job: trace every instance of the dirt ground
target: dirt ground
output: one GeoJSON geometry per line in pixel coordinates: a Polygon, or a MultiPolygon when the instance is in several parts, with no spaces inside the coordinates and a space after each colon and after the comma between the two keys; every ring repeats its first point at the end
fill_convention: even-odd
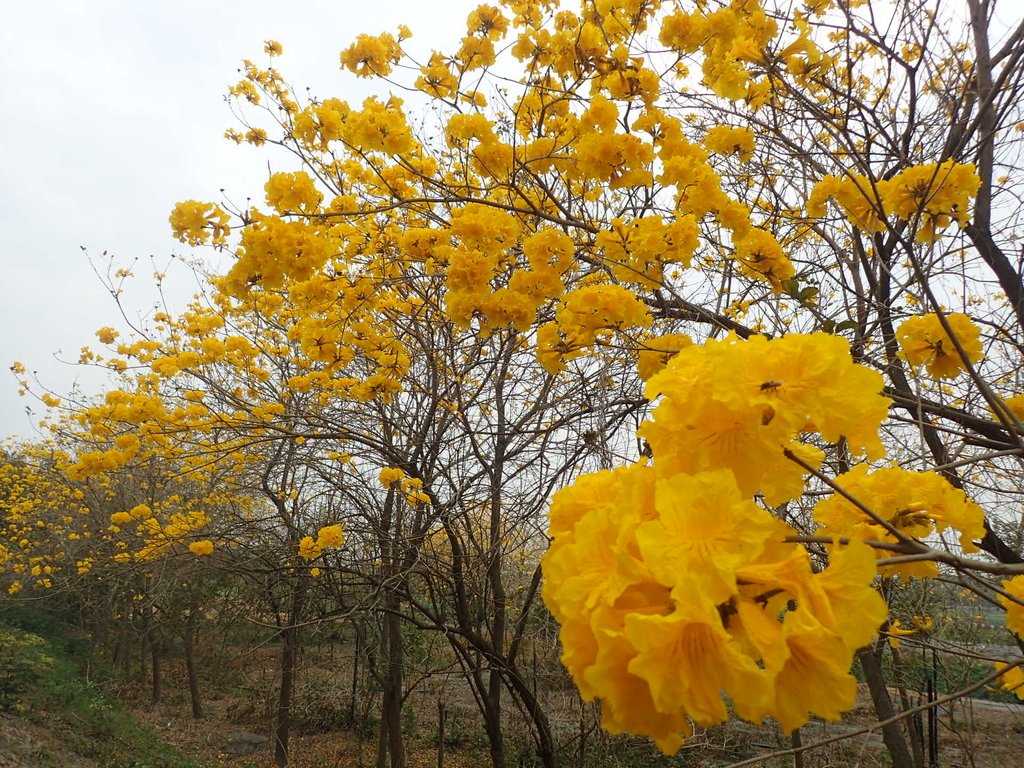
{"type": "MultiPolygon", "coordinates": [[[[266,719],[238,716],[246,711],[237,693],[223,693],[205,700],[206,717],[200,721],[191,719],[183,671],[172,666],[167,670],[164,702],[154,706],[145,700],[144,690],[127,691],[128,701],[139,718],[188,758],[211,765],[238,768],[269,768],[272,764],[273,745],[268,741],[257,754],[228,756],[222,749],[234,733],[247,732],[270,736],[266,719]]],[[[938,764],[944,768],[1009,768],[1022,764],[1024,753],[1024,706],[969,699],[940,708],[938,722],[940,747],[938,764]]],[[[719,767],[763,754],[763,765],[792,766],[792,757],[770,757],[773,752],[791,747],[791,741],[770,725],[759,729],[738,721],[701,733],[673,759],[659,758],[633,740],[591,733],[588,756],[623,751],[619,765],[719,767]]],[[[840,766],[886,766],[889,762],[879,731],[858,732],[873,724],[872,709],[865,696],[843,723],[813,722],[801,730],[802,745],[809,746],[846,734],[850,736],[804,753],[805,768],[840,766]]],[[[359,734],[349,729],[293,735],[290,747],[292,768],[372,767],[376,746],[372,733],[359,734]]],[[[433,768],[438,765],[436,739],[430,738],[437,724],[430,720],[429,696],[417,705],[416,735],[408,741],[410,768],[433,768]]],[[[462,746],[446,747],[443,765],[453,768],[487,765],[482,729],[477,727],[472,710],[463,713],[463,728],[478,729],[462,746]]],[[[248,675],[266,683],[273,674],[273,655],[269,653],[262,659],[247,658],[248,675]]],[[[579,723],[578,703],[573,711],[564,713],[563,724],[579,723]]],[[[573,766],[590,764],[592,760],[584,756],[582,764],[574,751],[573,766]]],[[[335,674],[344,677],[343,665],[336,664],[335,674]]],[[[556,705],[552,710],[557,725],[560,714],[556,705]]]]}

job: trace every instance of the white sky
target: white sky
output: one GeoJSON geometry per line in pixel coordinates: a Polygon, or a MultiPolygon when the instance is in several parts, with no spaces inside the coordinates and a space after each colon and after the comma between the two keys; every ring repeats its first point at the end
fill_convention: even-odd
{"type": "MultiPolygon", "coordinates": [[[[136,278],[123,299],[130,313],[144,314],[157,298],[149,280],[151,255],[160,269],[184,247],[171,237],[167,218],[175,202],[188,199],[217,200],[223,187],[232,200],[260,197],[270,161],[277,170],[294,170],[285,156],[246,146],[238,147],[221,137],[225,129],[237,125],[223,97],[244,57],[264,64],[263,40],[277,39],[285,51],[274,63],[300,93],[307,85],[319,97],[336,96],[358,104],[375,87],[339,69],[338,53],[362,32],[394,31],[403,22],[415,35],[405,46],[423,60],[431,47],[449,52],[465,31],[465,16],[480,0],[385,0],[378,2],[311,0],[291,2],[204,0],[42,0],[36,3],[6,3],[0,39],[0,259],[3,269],[0,287],[0,435],[31,436],[43,406],[28,398],[18,398],[15,378],[5,370],[16,360],[37,373],[41,383],[59,395],[77,381],[87,393],[101,390],[103,377],[57,361],[56,356],[74,362],[82,345],[97,345],[93,333],[102,326],[122,327],[116,306],[91,268],[89,257],[102,268],[104,250],[126,268],[137,257],[136,278]],[[38,412],[30,419],[24,412],[27,404],[38,412]]],[[[166,289],[178,309],[196,288],[187,270],[171,270],[166,289]]]]}

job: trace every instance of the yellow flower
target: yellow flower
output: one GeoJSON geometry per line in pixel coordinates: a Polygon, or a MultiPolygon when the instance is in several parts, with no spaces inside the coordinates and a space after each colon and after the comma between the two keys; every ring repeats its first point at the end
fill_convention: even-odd
{"type": "Polygon", "coordinates": [[[268,204],[282,214],[292,212],[311,213],[317,209],[322,200],[322,195],[316,188],[312,179],[305,173],[300,171],[293,173],[274,173],[266,183],[265,190],[268,204]]]}
{"type": "Polygon", "coordinates": [[[316,543],[320,549],[336,548],[341,546],[344,540],[344,535],[342,527],[339,523],[321,528],[318,533],[316,543]]]}
{"type": "Polygon", "coordinates": [[[104,344],[111,344],[118,338],[119,334],[114,328],[108,327],[103,327],[96,332],[96,335],[99,341],[104,344]]]}
{"type": "MultiPolygon", "coordinates": [[[[900,356],[914,366],[924,365],[931,376],[939,379],[954,378],[967,366],[935,313],[908,318],[897,328],[897,338],[900,348],[900,356]]],[[[981,359],[983,354],[979,328],[968,316],[958,313],[946,314],[946,320],[953,334],[961,346],[968,361],[974,363],[981,359]]]]}
{"type": "Polygon", "coordinates": [[[764,541],[776,531],[772,517],[748,498],[742,497],[731,472],[725,469],[693,476],[680,474],[658,481],[654,495],[658,518],[641,524],[636,531],[637,544],[644,561],[656,579],[681,596],[700,591],[716,603],[725,602],[737,592],[736,571],[740,565],[754,560],[763,550],[764,541]]]}
{"type": "Polygon", "coordinates": [[[904,220],[918,223],[917,241],[929,243],[935,240],[938,230],[947,227],[953,220],[965,225],[969,215],[970,202],[981,184],[972,164],[959,164],[949,160],[941,164],[925,164],[908,168],[878,187],[887,210],[904,220]]]}
{"type": "Polygon", "coordinates": [[[797,610],[787,613],[784,629],[787,656],[775,679],[775,703],[771,711],[786,733],[807,723],[811,713],[828,720],[839,721],[843,711],[852,707],[856,701],[857,681],[849,672],[854,650],[837,634],[814,620],[808,611],[797,610]]]}
{"type": "Polygon", "coordinates": [[[637,353],[637,371],[644,382],[663,369],[669,360],[680,350],[693,344],[691,338],[685,334],[668,334],[660,336],[644,339],[637,353]]]}
{"type": "Polygon", "coordinates": [[[583,346],[591,344],[610,331],[649,326],[652,321],[648,308],[637,297],[634,293],[619,285],[596,285],[582,287],[567,294],[556,313],[558,327],[571,346],[583,346]]]}
{"type": "MultiPolygon", "coordinates": [[[[940,533],[950,528],[958,531],[960,546],[964,552],[974,552],[978,550],[974,542],[985,536],[984,512],[961,491],[935,472],[912,472],[896,467],[889,467],[870,472],[865,464],[860,464],[836,478],[837,485],[868,508],[880,519],[909,536],[921,539],[934,532],[940,533]]],[[[895,536],[844,497],[838,494],[818,502],[813,516],[827,534],[874,540],[896,542],[895,536]]],[[[904,575],[930,576],[935,574],[935,565],[932,561],[889,567],[904,575]]]]}
{"type": "Polygon", "coordinates": [[[1018,420],[1024,420],[1024,394],[1004,398],[1003,403],[1018,420]]]}
{"type": "Polygon", "coordinates": [[[676,749],[689,719],[704,727],[726,719],[725,693],[739,714],[755,722],[772,713],[789,729],[802,725],[812,713],[833,719],[852,704],[856,685],[848,672],[855,649],[869,640],[886,614],[885,601],[871,588],[875,574],[873,553],[863,543],[835,549],[831,566],[822,574],[814,575],[806,550],[783,540],[793,529],[740,495],[728,471],[661,477],[658,466],[639,464],[587,476],[555,495],[550,516],[553,543],[544,558],[543,599],[561,625],[562,659],[585,697],[602,699],[607,728],[651,735],[665,752],[676,749]],[[806,674],[824,682],[808,686],[806,674]]]}
{"type": "Polygon", "coordinates": [[[189,544],[189,549],[194,555],[201,556],[210,555],[214,549],[214,543],[208,540],[203,540],[199,541],[196,541],[189,544]]]}
{"type": "Polygon", "coordinates": [[[1020,699],[1024,700],[1024,671],[1018,664],[1009,669],[1009,664],[1002,662],[996,662],[994,665],[997,671],[1005,670],[997,679],[997,684],[1002,688],[1013,693],[1020,699]]]}
{"type": "Polygon", "coordinates": [[[359,35],[356,41],[341,53],[340,58],[342,66],[360,77],[383,76],[390,74],[394,64],[401,60],[402,54],[400,46],[391,34],[384,33],[376,37],[365,34],[359,35]]]}
{"type": "Polygon", "coordinates": [[[885,230],[884,211],[878,198],[882,195],[880,188],[886,182],[875,182],[864,176],[851,172],[841,177],[828,175],[824,177],[813,189],[807,203],[808,216],[819,217],[825,216],[827,200],[833,199],[851,222],[859,229],[869,232],[879,232],[885,230]]]}
{"type": "Polygon", "coordinates": [[[848,545],[834,545],[829,550],[829,566],[814,576],[815,585],[821,589],[828,602],[831,615],[819,613],[817,618],[830,629],[839,634],[850,648],[856,650],[867,644],[876,634],[888,614],[887,604],[872,586],[877,574],[876,557],[871,547],[860,541],[852,540],[848,545]]]}
{"type": "Polygon", "coordinates": [[[655,459],[666,474],[698,472],[726,468],[732,471],[742,494],[763,493],[770,504],[779,504],[802,493],[804,469],[784,456],[787,449],[814,467],[822,460],[820,450],[795,439],[802,432],[819,432],[830,442],[845,436],[852,449],[878,458],[883,453],[877,427],[886,416],[888,401],[879,394],[882,384],[880,375],[852,362],[846,341],[830,334],[788,335],[773,341],[757,336],[743,342],[733,337],[681,349],[661,371],[650,378],[644,390],[649,399],[662,399],[638,433],[650,443],[655,459]]]}
{"type": "Polygon", "coordinates": [[[311,536],[305,536],[300,540],[298,553],[304,560],[314,560],[322,554],[322,549],[311,536]]]}
{"type": "MultiPolygon", "coordinates": [[[[585,620],[597,607],[614,605],[629,587],[652,581],[637,552],[633,534],[638,515],[623,515],[620,507],[604,504],[585,515],[574,527],[571,535],[551,547],[544,557],[543,565],[546,578],[543,598],[555,617],[561,619],[585,620]]],[[[662,588],[663,597],[667,599],[668,591],[662,588]]]]}
{"type": "Polygon", "coordinates": [[[656,708],[663,712],[683,712],[700,727],[708,727],[727,719],[728,712],[721,696],[723,690],[732,699],[740,716],[759,721],[768,707],[769,677],[724,628],[718,608],[699,591],[684,600],[678,600],[673,611],[667,615],[633,613],[626,618],[624,634],[637,650],[636,658],[629,663],[628,670],[647,682],[656,708]]]}
{"type": "Polygon", "coordinates": [[[504,36],[508,29],[508,21],[501,13],[499,9],[490,5],[480,5],[470,13],[467,19],[467,27],[469,34],[481,36],[496,40],[504,36]]]}
{"type": "Polygon", "coordinates": [[[1002,581],[1002,587],[1005,593],[998,596],[1000,602],[1006,610],[1006,624],[1009,630],[1024,640],[1024,576],[1016,576],[1011,579],[1002,581]]]}
{"type": "Polygon", "coordinates": [[[737,154],[742,162],[746,162],[753,156],[754,148],[754,134],[752,130],[746,127],[737,127],[725,125],[719,125],[711,128],[705,138],[704,145],[710,151],[725,155],[737,154]]]}
{"type": "Polygon", "coordinates": [[[737,242],[734,255],[744,272],[752,277],[767,281],[776,293],[780,291],[782,283],[792,278],[795,273],[793,265],[774,236],[762,229],[752,228],[747,231],[741,237],[736,233],[737,242]]]}
{"type": "Polygon", "coordinates": [[[250,128],[244,135],[245,141],[255,146],[261,146],[266,143],[267,137],[267,132],[261,128],[250,128]]]}
{"type": "Polygon", "coordinates": [[[415,87],[420,90],[435,98],[444,99],[450,98],[457,93],[459,82],[458,77],[453,73],[445,56],[435,50],[431,55],[427,65],[420,68],[421,76],[415,81],[415,87]]]}
{"type": "Polygon", "coordinates": [[[903,628],[899,620],[895,620],[890,625],[887,632],[889,636],[888,640],[889,644],[892,648],[899,648],[901,644],[900,638],[911,636],[917,634],[917,629],[907,629],[903,628]]]}
{"type": "Polygon", "coordinates": [[[401,482],[406,477],[405,473],[402,469],[394,467],[384,467],[379,474],[379,481],[384,488],[389,488],[401,482]]]}

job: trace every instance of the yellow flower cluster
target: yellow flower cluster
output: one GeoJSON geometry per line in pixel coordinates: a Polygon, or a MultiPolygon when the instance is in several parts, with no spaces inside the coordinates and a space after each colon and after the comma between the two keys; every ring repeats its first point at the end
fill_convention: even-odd
{"type": "Polygon", "coordinates": [[[346,102],[331,98],[320,103],[312,104],[295,116],[292,132],[294,137],[307,145],[327,149],[329,142],[343,139],[345,126],[348,116],[352,111],[346,102]]]}
{"type": "Polygon", "coordinates": [[[156,516],[148,517],[140,521],[139,531],[143,538],[143,546],[133,555],[137,561],[151,560],[160,556],[174,543],[209,524],[211,518],[202,510],[193,510],[185,512],[175,512],[170,515],[166,524],[162,524],[156,516]]]}
{"type": "Polygon", "coordinates": [[[746,127],[737,127],[725,125],[719,125],[711,128],[706,134],[704,144],[709,151],[724,155],[736,154],[743,163],[752,158],[755,146],[754,141],[754,134],[752,130],[746,127]]]}
{"type": "Polygon", "coordinates": [[[336,247],[329,238],[324,237],[322,228],[300,220],[285,220],[275,216],[257,214],[253,218],[253,223],[243,231],[237,251],[237,259],[225,279],[224,288],[242,295],[248,286],[258,284],[268,290],[281,289],[289,276],[299,280],[309,279],[317,270],[321,269],[336,252],[336,247]]]}
{"type": "Polygon", "coordinates": [[[395,467],[384,467],[379,474],[379,482],[384,488],[389,488],[399,483],[405,479],[406,475],[402,469],[395,467]]]}
{"type": "Polygon", "coordinates": [[[126,512],[120,512],[114,513],[110,516],[110,520],[113,525],[120,526],[126,525],[136,521],[142,521],[151,518],[154,514],[152,509],[148,505],[140,504],[135,506],[130,510],[126,512]]]}
{"type": "Polygon", "coordinates": [[[191,200],[176,204],[169,218],[173,234],[179,240],[192,246],[196,246],[211,242],[216,245],[226,243],[227,237],[230,233],[229,218],[228,214],[215,204],[191,200]]]}
{"type": "Polygon", "coordinates": [[[212,541],[208,540],[201,540],[189,543],[189,548],[190,552],[197,556],[209,556],[214,550],[214,545],[212,541]]]}
{"type": "Polygon", "coordinates": [[[622,286],[608,284],[583,287],[567,293],[556,314],[559,328],[572,346],[584,346],[592,344],[599,338],[615,330],[649,326],[651,322],[649,310],[632,292],[622,286]]]}
{"type": "Polygon", "coordinates": [[[281,172],[272,174],[265,186],[266,197],[268,204],[280,214],[291,213],[300,213],[309,214],[314,212],[318,209],[323,197],[308,174],[300,171],[293,173],[285,173],[281,172]]]}
{"type": "Polygon", "coordinates": [[[341,524],[334,524],[320,528],[316,540],[311,536],[305,536],[300,540],[298,552],[300,557],[308,561],[320,557],[326,550],[340,547],[344,541],[344,533],[341,524]]]}
{"type": "Polygon", "coordinates": [[[412,478],[406,477],[402,482],[402,487],[406,494],[406,502],[411,505],[424,504],[429,504],[431,500],[429,495],[423,489],[423,481],[418,478],[412,478]]]}
{"type": "Polygon", "coordinates": [[[829,334],[740,341],[732,338],[702,346],[685,346],[647,383],[647,395],[663,399],[639,433],[650,443],[655,461],[587,475],[554,496],[549,516],[552,545],[544,559],[544,601],[561,625],[562,658],[585,698],[603,700],[603,726],[611,731],[649,734],[664,752],[676,751],[694,723],[703,728],[728,718],[724,694],[740,716],[756,722],[771,714],[789,731],[805,723],[811,714],[835,720],[855,702],[856,683],[849,670],[855,650],[869,641],[886,615],[886,606],[872,586],[876,571],[874,554],[862,543],[832,547],[830,567],[815,574],[805,548],[788,540],[795,532],[751,499],[758,488],[775,504],[802,491],[801,469],[789,470],[783,449],[811,456],[794,437],[802,431],[818,431],[831,441],[845,435],[854,449],[881,452],[876,431],[886,411],[879,374],[852,363],[845,342],[829,334]]]}
{"type": "Polygon", "coordinates": [[[400,155],[411,151],[416,144],[402,109],[403,101],[393,96],[383,103],[375,97],[369,97],[363,103],[363,110],[349,113],[345,122],[345,140],[355,148],[363,152],[381,152],[393,155],[400,155]]]}
{"type": "Polygon", "coordinates": [[[1003,398],[1003,403],[1018,420],[1024,420],[1024,394],[1020,394],[1003,398]]]}
{"type": "MultiPolygon", "coordinates": [[[[1024,639],[1024,576],[1016,576],[1002,582],[1002,589],[1005,594],[998,595],[998,599],[1006,611],[1006,625],[1019,639],[1024,639]]],[[[1007,670],[998,679],[999,685],[1006,690],[1013,692],[1018,698],[1024,700],[1024,669],[1019,666],[1007,670]]],[[[1003,663],[995,663],[996,670],[1006,669],[1007,665],[1003,663]]]]}
{"type": "Polygon", "coordinates": [[[459,84],[459,78],[452,70],[448,60],[441,52],[433,51],[427,65],[420,68],[421,76],[415,81],[415,87],[434,98],[443,99],[448,99],[456,94],[459,84]]]}
{"type": "Polygon", "coordinates": [[[768,282],[776,293],[780,292],[782,283],[792,278],[795,273],[793,265],[774,236],[764,229],[753,227],[743,232],[734,232],[736,244],[734,256],[739,263],[742,271],[751,277],[768,282]]]}
{"type": "Polygon", "coordinates": [[[552,532],[557,538],[545,560],[545,600],[562,625],[563,659],[586,698],[600,697],[605,703],[604,726],[612,731],[651,734],[665,751],[675,751],[691,720],[702,728],[727,719],[723,691],[741,716],[756,722],[773,713],[788,731],[805,723],[810,712],[834,719],[853,702],[856,686],[848,671],[854,649],[869,640],[886,613],[879,597],[869,587],[874,574],[872,554],[862,545],[833,552],[833,565],[821,575],[813,574],[805,549],[782,541],[788,531],[768,513],[742,497],[727,470],[655,479],[653,468],[637,467],[598,475],[557,497],[552,508],[552,532]],[[810,674],[832,687],[814,690],[804,686],[810,674]],[[559,534],[556,521],[569,528],[559,534]]]}
{"type": "Polygon", "coordinates": [[[778,27],[757,2],[739,2],[705,13],[698,11],[687,13],[680,10],[666,17],[662,23],[660,38],[662,44],[683,54],[691,54],[702,48],[704,54],[703,69],[703,81],[717,95],[727,99],[738,100],[747,96],[751,76],[746,66],[766,59],[764,49],[775,36],[778,27]]]}
{"type": "Polygon", "coordinates": [[[940,164],[924,164],[910,167],[890,179],[873,181],[862,175],[853,172],[841,177],[830,175],[821,180],[812,191],[807,203],[808,216],[819,217],[825,214],[827,201],[831,198],[859,229],[869,232],[884,230],[886,216],[891,215],[916,226],[916,240],[926,243],[933,242],[941,231],[954,221],[965,226],[969,217],[970,202],[981,184],[972,164],[959,164],[950,160],[940,164]]]}
{"type": "Polygon", "coordinates": [[[595,245],[603,250],[604,257],[611,265],[613,274],[618,280],[656,289],[662,286],[664,265],[681,264],[687,268],[698,245],[698,226],[694,216],[683,216],[668,224],[659,216],[648,216],[629,221],[619,218],[612,220],[610,229],[600,231],[595,238],[595,245]]]}
{"type": "MultiPolygon", "coordinates": [[[[974,542],[985,537],[984,514],[981,508],[935,472],[914,472],[892,467],[869,472],[866,465],[860,464],[834,481],[847,494],[872,512],[872,517],[849,499],[838,493],[819,502],[814,509],[814,517],[826,535],[847,536],[869,541],[898,542],[897,533],[918,539],[950,529],[958,532],[961,549],[967,553],[978,551],[974,542]]],[[[937,576],[937,565],[929,560],[885,567],[886,573],[929,578],[937,576]]]]}
{"type": "Polygon", "coordinates": [[[607,185],[609,189],[619,189],[634,186],[650,185],[654,179],[650,168],[653,157],[652,147],[634,135],[594,131],[577,137],[574,147],[575,161],[567,171],[570,178],[582,181],[596,181],[607,185]]]}
{"type": "Polygon", "coordinates": [[[809,197],[806,206],[808,215],[812,217],[822,217],[826,214],[828,201],[833,199],[842,211],[858,229],[868,232],[877,232],[885,229],[884,218],[876,192],[877,184],[873,187],[871,181],[862,175],[852,172],[842,177],[829,175],[816,184],[809,197]]]}
{"type": "Polygon", "coordinates": [[[919,242],[932,243],[939,232],[955,221],[962,226],[966,224],[969,217],[970,202],[980,188],[980,178],[976,175],[974,164],[959,164],[949,160],[939,164],[924,164],[909,168],[887,181],[881,183],[879,190],[885,210],[905,221],[917,223],[916,237],[919,242]]]}
{"type": "Polygon", "coordinates": [[[663,369],[668,362],[680,350],[693,344],[691,338],[685,334],[667,334],[642,340],[637,351],[637,370],[640,377],[645,381],[663,369]]]}
{"type": "Polygon", "coordinates": [[[525,234],[521,221],[503,211],[482,205],[469,205],[452,212],[450,233],[444,234],[419,228],[404,239],[418,258],[421,251],[447,260],[445,309],[448,316],[463,327],[476,320],[482,333],[509,325],[523,332],[533,325],[538,308],[545,302],[561,295],[564,290],[562,275],[573,263],[574,243],[566,233],[547,227],[525,234]],[[516,252],[520,250],[527,263],[524,267],[516,252]],[[447,244],[450,240],[458,243],[453,247],[447,244]]]}
{"type": "Polygon", "coordinates": [[[403,56],[399,42],[390,33],[383,33],[377,36],[362,34],[358,36],[357,40],[340,54],[341,66],[361,77],[384,76],[390,74],[394,65],[400,61],[403,56]]]}
{"type": "Polygon", "coordinates": [[[607,342],[614,332],[649,327],[653,321],[648,308],[635,294],[622,286],[611,284],[588,285],[567,293],[556,311],[556,320],[542,325],[537,329],[537,357],[544,369],[553,374],[560,372],[568,361],[578,357],[588,346],[607,342]]]}
{"type": "Polygon", "coordinates": [[[997,671],[1005,670],[997,679],[998,685],[1005,690],[1013,693],[1020,699],[1024,700],[1024,670],[1019,666],[1010,667],[1006,662],[996,662],[994,665],[997,671]]]}
{"type": "Polygon", "coordinates": [[[889,401],[880,394],[884,384],[878,372],[852,362],[846,340],[826,333],[805,334],[792,334],[770,341],[759,335],[744,341],[731,337],[681,349],[662,372],[649,378],[645,390],[649,399],[663,398],[639,433],[652,445],[665,446],[655,454],[658,465],[668,473],[689,473],[726,468],[733,472],[741,492],[748,496],[760,492],[773,507],[803,493],[803,469],[783,455],[786,448],[813,466],[823,458],[819,449],[795,439],[802,432],[818,432],[830,443],[845,437],[851,450],[876,458],[885,454],[876,430],[887,414],[889,401]]]}
{"type": "MultiPolygon", "coordinates": [[[[896,332],[901,357],[914,366],[925,366],[930,376],[939,379],[953,378],[967,368],[965,362],[936,314],[928,314],[909,318],[900,325],[896,332]]],[[[983,350],[978,326],[966,315],[958,313],[946,314],[946,321],[970,363],[975,363],[983,357],[983,350]]]]}
{"type": "Polygon", "coordinates": [[[1024,576],[1017,576],[1011,579],[1001,582],[1004,593],[997,597],[1007,611],[1006,619],[1007,627],[1020,638],[1024,640],[1024,576]]]}

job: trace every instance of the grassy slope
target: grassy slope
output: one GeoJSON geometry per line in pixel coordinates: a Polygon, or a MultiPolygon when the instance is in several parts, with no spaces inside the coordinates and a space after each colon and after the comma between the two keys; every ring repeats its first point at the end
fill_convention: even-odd
{"type": "Polygon", "coordinates": [[[79,768],[202,768],[198,764],[184,759],[140,724],[117,702],[105,696],[99,688],[82,675],[72,655],[75,644],[71,637],[50,636],[43,637],[18,627],[10,620],[0,616],[0,768],[45,768],[60,766],[79,768]]]}

